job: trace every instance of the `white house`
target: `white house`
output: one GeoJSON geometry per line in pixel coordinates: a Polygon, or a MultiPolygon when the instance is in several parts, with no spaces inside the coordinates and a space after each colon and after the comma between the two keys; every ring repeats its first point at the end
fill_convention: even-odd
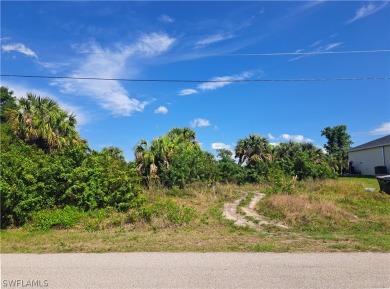
{"type": "Polygon", "coordinates": [[[359,172],[363,175],[373,175],[386,173],[390,174],[390,135],[374,140],[351,149],[348,151],[349,161],[352,161],[355,172],[359,172]],[[376,169],[375,167],[381,167],[376,169]],[[384,169],[387,172],[383,172],[384,169]]]}

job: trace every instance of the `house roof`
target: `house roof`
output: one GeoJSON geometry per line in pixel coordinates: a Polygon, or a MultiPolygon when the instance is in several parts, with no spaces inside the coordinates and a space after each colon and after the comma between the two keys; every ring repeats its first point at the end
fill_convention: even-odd
{"type": "Polygon", "coordinates": [[[390,145],[390,135],[388,135],[383,137],[366,143],[355,147],[347,151],[350,151],[348,152],[362,150],[372,148],[385,146],[390,145]]]}

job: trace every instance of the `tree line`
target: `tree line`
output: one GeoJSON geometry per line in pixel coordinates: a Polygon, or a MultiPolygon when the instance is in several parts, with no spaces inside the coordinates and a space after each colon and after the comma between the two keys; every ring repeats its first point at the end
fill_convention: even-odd
{"type": "Polygon", "coordinates": [[[346,151],[352,143],[344,125],[326,128],[320,133],[328,139],[325,147],[326,152],[310,143],[299,143],[291,142],[271,145],[267,139],[257,134],[252,134],[237,141],[234,152],[226,149],[217,149],[217,158],[209,152],[203,150],[197,141],[195,131],[189,128],[174,128],[165,134],[150,141],[140,140],[133,149],[135,157],[134,161],[127,162],[121,149],[109,146],[101,151],[92,150],[88,145],[87,141],[82,139],[76,129],[77,122],[75,116],[65,111],[53,100],[31,94],[17,99],[11,89],[1,86],[1,173],[0,177],[1,199],[1,228],[22,225],[28,221],[32,213],[49,208],[62,208],[66,206],[73,206],[85,211],[108,207],[120,211],[141,207],[147,201],[142,191],[157,186],[169,188],[183,188],[195,183],[210,185],[218,183],[232,183],[236,184],[270,182],[275,192],[289,190],[290,178],[304,179],[333,178],[347,169],[347,156],[346,151]]]}

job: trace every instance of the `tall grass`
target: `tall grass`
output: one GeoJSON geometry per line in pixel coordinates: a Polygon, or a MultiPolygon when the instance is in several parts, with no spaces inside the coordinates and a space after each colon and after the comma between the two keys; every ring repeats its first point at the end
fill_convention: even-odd
{"type": "Polygon", "coordinates": [[[283,219],[287,224],[297,226],[317,227],[320,226],[333,226],[342,225],[350,221],[354,221],[354,216],[353,214],[338,206],[332,201],[325,200],[308,195],[292,195],[281,194],[277,195],[271,195],[260,207],[266,207],[269,214],[272,209],[273,211],[272,216],[279,219],[283,219]]]}
{"type": "Polygon", "coordinates": [[[377,184],[370,179],[342,178],[338,180],[305,181],[298,184],[292,194],[280,194],[268,195],[266,199],[258,205],[258,211],[271,217],[284,221],[288,224],[304,230],[327,230],[331,229],[338,230],[356,230],[356,228],[368,228],[374,224],[382,224],[381,228],[390,228],[390,196],[383,193],[379,192],[377,184]],[[365,187],[372,187],[376,188],[376,192],[366,192],[365,187]]]}

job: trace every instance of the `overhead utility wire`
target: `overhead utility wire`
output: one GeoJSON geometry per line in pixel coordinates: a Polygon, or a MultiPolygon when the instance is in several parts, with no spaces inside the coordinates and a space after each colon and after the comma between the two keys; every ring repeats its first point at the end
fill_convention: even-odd
{"type": "MultiPolygon", "coordinates": [[[[216,56],[277,56],[300,55],[310,55],[333,54],[348,54],[371,53],[389,53],[390,50],[382,49],[380,50],[360,50],[338,51],[311,51],[305,52],[301,51],[297,52],[283,52],[261,53],[226,53],[216,54],[216,56]]],[[[109,52],[76,52],[76,54],[97,55],[136,55],[141,53],[131,53],[109,52]]],[[[42,53],[59,54],[70,54],[67,52],[45,51],[42,53]]],[[[185,53],[181,54],[182,53],[172,53],[179,55],[186,55],[185,53]]]]}
{"type": "Polygon", "coordinates": [[[356,50],[352,51],[323,51],[295,52],[291,52],[271,53],[240,53],[228,54],[226,55],[243,56],[273,56],[294,55],[309,55],[330,54],[345,54],[366,53],[381,53],[390,52],[390,50],[356,50]]]}
{"type": "Polygon", "coordinates": [[[245,83],[254,82],[303,82],[326,81],[347,81],[370,80],[390,80],[390,76],[382,77],[349,77],[343,78],[339,77],[327,78],[304,78],[282,79],[253,79],[219,80],[201,80],[179,79],[139,79],[117,78],[84,77],[60,76],[27,75],[11,74],[1,74],[0,77],[8,77],[31,78],[56,79],[84,80],[116,81],[137,82],[160,82],[183,83],[232,83],[247,82],[245,83]]]}

